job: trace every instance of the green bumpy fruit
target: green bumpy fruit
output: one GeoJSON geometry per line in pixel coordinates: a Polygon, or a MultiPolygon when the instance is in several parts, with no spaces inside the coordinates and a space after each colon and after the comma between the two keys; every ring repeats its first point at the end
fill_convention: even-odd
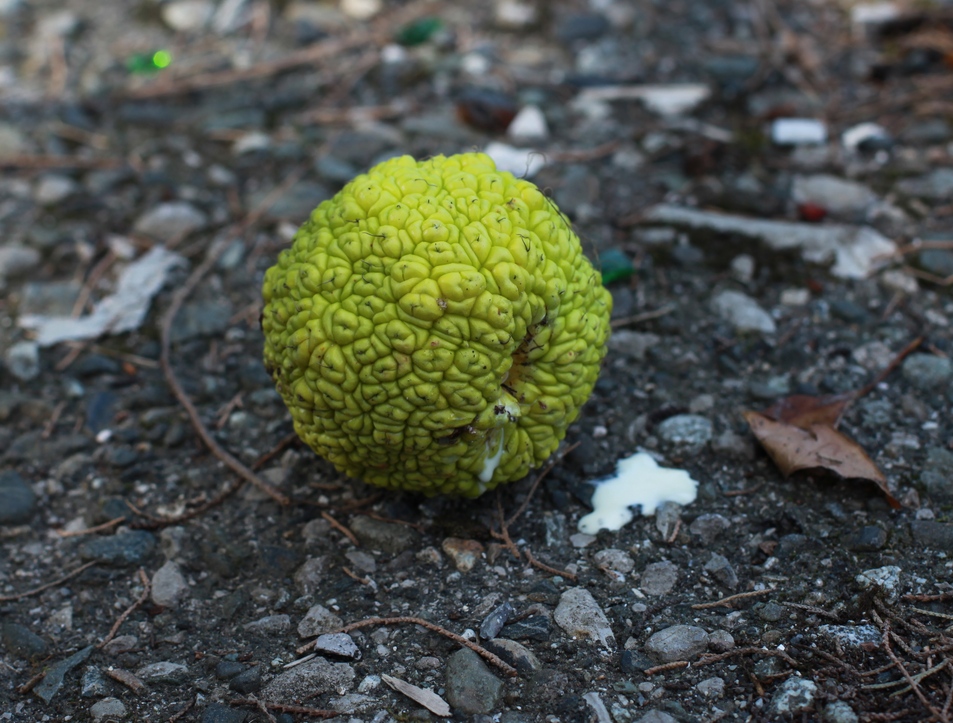
{"type": "Polygon", "coordinates": [[[320,204],[264,277],[264,361],[293,417],[296,433],[315,451],[342,472],[379,486],[433,495],[442,493],[475,497],[499,484],[520,479],[554,452],[595,385],[608,336],[611,299],[564,216],[532,183],[499,170],[485,154],[471,153],[420,161],[406,156],[385,161],[346,185],[335,197],[320,204]]]}

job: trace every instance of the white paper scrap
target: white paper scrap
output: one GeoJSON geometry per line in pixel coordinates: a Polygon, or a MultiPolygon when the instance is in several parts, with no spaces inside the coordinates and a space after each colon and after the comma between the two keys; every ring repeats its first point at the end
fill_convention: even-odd
{"type": "Polygon", "coordinates": [[[75,318],[64,316],[51,316],[31,314],[21,316],[18,321],[19,326],[35,332],[35,341],[41,346],[48,346],[64,341],[94,339],[106,334],[117,334],[137,329],[145,318],[152,299],[164,284],[171,269],[186,262],[184,257],[161,246],[155,246],[140,258],[126,266],[119,277],[115,292],[99,301],[90,314],[75,318]]]}

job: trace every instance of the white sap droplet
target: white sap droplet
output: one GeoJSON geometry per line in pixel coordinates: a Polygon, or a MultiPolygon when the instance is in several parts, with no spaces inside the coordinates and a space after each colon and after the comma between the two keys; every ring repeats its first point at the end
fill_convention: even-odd
{"type": "Polygon", "coordinates": [[[697,481],[693,480],[685,470],[659,467],[656,461],[648,453],[640,452],[618,462],[616,475],[598,482],[592,500],[593,512],[585,516],[579,521],[578,528],[582,533],[595,534],[602,529],[613,531],[620,529],[634,517],[631,507],[640,506],[643,515],[652,515],[663,502],[670,501],[685,505],[694,501],[697,495],[697,481]]]}
{"type": "Polygon", "coordinates": [[[486,483],[490,482],[496,469],[501,461],[504,450],[504,431],[500,428],[500,436],[498,448],[495,454],[491,457],[486,458],[479,476],[481,482],[486,483]]]}

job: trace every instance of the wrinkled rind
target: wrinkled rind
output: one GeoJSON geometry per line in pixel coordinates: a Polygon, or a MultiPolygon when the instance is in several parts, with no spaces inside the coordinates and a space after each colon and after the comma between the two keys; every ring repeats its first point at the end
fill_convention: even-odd
{"type": "Polygon", "coordinates": [[[497,170],[489,156],[473,153],[421,161],[406,156],[388,160],[355,179],[333,198],[318,205],[264,278],[264,359],[293,418],[295,431],[311,448],[343,472],[379,486],[432,494],[445,493],[474,497],[499,484],[520,479],[553,453],[593,388],[604,355],[612,301],[562,214],[532,183],[497,170]],[[480,480],[501,443],[504,450],[490,480],[480,480]]]}

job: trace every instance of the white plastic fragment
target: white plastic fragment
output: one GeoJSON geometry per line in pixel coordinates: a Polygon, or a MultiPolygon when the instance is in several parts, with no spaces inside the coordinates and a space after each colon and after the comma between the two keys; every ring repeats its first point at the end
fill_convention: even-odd
{"type": "Polygon", "coordinates": [[[685,505],[694,501],[697,494],[697,483],[685,470],[660,467],[652,456],[644,452],[639,452],[618,462],[616,475],[598,482],[592,500],[593,511],[579,520],[578,528],[582,533],[595,534],[602,529],[613,531],[620,529],[634,518],[632,507],[641,506],[642,516],[654,515],[658,506],[667,501],[685,505]]]}
{"type": "Polygon", "coordinates": [[[809,118],[778,118],[771,124],[771,140],[778,145],[816,145],[826,143],[827,139],[827,132],[826,125],[821,121],[809,118]]]}
{"type": "Polygon", "coordinates": [[[577,95],[575,102],[584,105],[592,103],[622,100],[639,100],[651,111],[665,117],[682,115],[692,110],[711,96],[711,90],[706,84],[680,84],[648,85],[604,86],[585,89],[577,95]]]}
{"type": "Polygon", "coordinates": [[[896,2],[868,2],[854,5],[851,9],[850,15],[853,32],[858,39],[864,39],[872,30],[898,17],[901,13],[901,7],[896,2]]]}
{"type": "Polygon", "coordinates": [[[20,327],[35,332],[35,340],[42,347],[69,340],[95,339],[105,334],[117,334],[137,329],[145,318],[154,295],[162,288],[171,269],[186,262],[183,257],[161,246],[155,246],[138,260],[129,264],[120,275],[115,292],[99,301],[91,314],[77,318],[31,314],[21,316],[18,321],[20,327]]]}
{"type": "Polygon", "coordinates": [[[871,122],[864,122],[847,129],[841,135],[841,141],[846,150],[853,151],[857,150],[862,143],[875,140],[889,140],[890,138],[888,131],[878,124],[871,122]]]}
{"type": "Polygon", "coordinates": [[[389,686],[427,709],[436,715],[442,717],[449,717],[451,713],[449,704],[431,690],[424,689],[386,674],[381,674],[381,679],[389,686]]]}
{"type": "Polygon", "coordinates": [[[857,279],[865,278],[888,262],[897,249],[896,244],[871,227],[840,224],[827,224],[823,225],[759,219],[736,215],[711,212],[667,204],[660,204],[649,209],[644,216],[645,221],[712,231],[716,233],[735,234],[758,239],[775,251],[798,249],[805,260],[811,263],[826,264],[833,262],[830,272],[838,278],[857,279]]]}
{"type": "Polygon", "coordinates": [[[531,149],[518,148],[495,141],[489,143],[483,151],[492,158],[498,170],[507,171],[521,178],[531,178],[545,166],[545,160],[541,152],[531,149]]]}
{"type": "Polygon", "coordinates": [[[516,115],[507,128],[507,135],[515,141],[544,139],[548,137],[548,128],[544,114],[538,106],[532,105],[526,105],[516,115]]]}

